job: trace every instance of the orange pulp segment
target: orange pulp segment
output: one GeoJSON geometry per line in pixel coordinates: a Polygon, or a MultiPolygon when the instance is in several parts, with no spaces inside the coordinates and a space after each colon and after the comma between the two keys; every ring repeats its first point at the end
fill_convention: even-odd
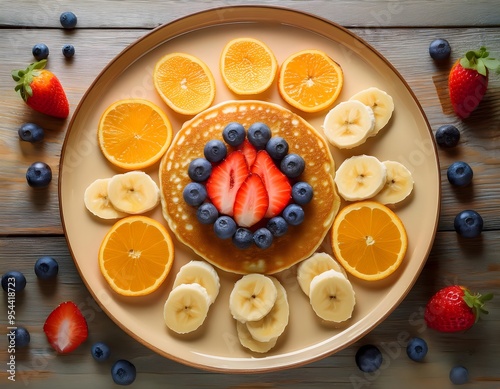
{"type": "Polygon", "coordinates": [[[342,89],[343,85],[343,72],[341,67],[324,52],[319,50],[305,50],[293,54],[286,59],[281,66],[279,75],[278,88],[280,95],[287,103],[300,110],[306,112],[317,112],[327,108],[336,100],[342,89]]]}
{"type": "Polygon", "coordinates": [[[154,85],[157,91],[166,104],[173,110],[178,113],[185,115],[194,115],[208,108],[212,103],[215,97],[215,80],[208,66],[200,59],[192,55],[183,53],[172,53],[164,56],[157,62],[153,72],[154,85]]]}
{"type": "Polygon", "coordinates": [[[259,40],[252,38],[245,37],[234,39],[228,42],[221,53],[220,62],[220,69],[223,80],[229,89],[233,92],[239,95],[245,95],[258,94],[267,90],[272,84],[275,78],[278,67],[277,61],[273,53],[267,45],[259,40]]]}
{"type": "Polygon", "coordinates": [[[349,273],[359,278],[370,281],[383,279],[393,273],[400,265],[406,253],[408,241],[406,231],[402,222],[394,212],[384,205],[373,201],[361,201],[346,206],[337,215],[332,228],[332,246],[336,257],[349,273]]]}
{"type": "Polygon", "coordinates": [[[173,134],[170,121],[161,109],[150,101],[142,99],[124,99],[111,104],[101,116],[98,128],[98,140],[100,148],[106,158],[113,164],[121,168],[129,170],[141,169],[151,166],[161,158],[171,143],[173,134]]]}
{"type": "Polygon", "coordinates": [[[114,291],[125,296],[140,296],[149,294],[158,289],[166,278],[171,268],[174,257],[174,246],[171,238],[165,227],[154,219],[144,216],[131,216],[120,220],[114,224],[101,243],[98,256],[101,273],[114,291]]]}

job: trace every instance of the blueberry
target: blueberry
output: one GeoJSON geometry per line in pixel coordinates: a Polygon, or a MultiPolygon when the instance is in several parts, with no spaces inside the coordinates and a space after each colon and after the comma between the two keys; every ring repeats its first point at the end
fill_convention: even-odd
{"type": "Polygon", "coordinates": [[[383,359],[382,353],[380,351],[376,346],[372,345],[362,345],[358,350],[355,356],[355,360],[356,364],[361,371],[369,373],[373,372],[379,369],[382,363],[383,359]]]}
{"type": "Polygon", "coordinates": [[[278,237],[282,236],[287,232],[288,228],[288,224],[282,216],[275,216],[268,221],[267,225],[267,229],[270,230],[273,236],[278,237]]]}
{"type": "Polygon", "coordinates": [[[136,369],[134,365],[130,362],[126,360],[117,360],[113,365],[111,369],[111,374],[114,382],[119,385],[130,385],[135,380],[136,376],[136,369]]]}
{"type": "Polygon", "coordinates": [[[65,44],[62,48],[62,52],[64,56],[64,57],[69,58],[73,57],[75,53],[75,49],[73,45],[69,44],[65,44]]]}
{"type": "Polygon", "coordinates": [[[232,122],[224,127],[222,135],[225,142],[234,147],[236,147],[243,143],[245,139],[246,133],[245,128],[240,123],[232,122]]]}
{"type": "Polygon", "coordinates": [[[207,202],[202,204],[198,207],[196,215],[198,220],[201,224],[212,224],[216,221],[219,216],[219,214],[215,206],[211,203],[207,202]]]}
{"type": "Polygon", "coordinates": [[[39,188],[48,186],[51,181],[52,177],[52,171],[49,165],[43,162],[35,162],[27,169],[26,176],[27,181],[29,186],[39,188]]]}
{"type": "Polygon", "coordinates": [[[266,150],[271,157],[276,160],[281,160],[288,154],[289,146],[285,139],[281,137],[273,137],[266,143],[266,150]]]}
{"type": "Polygon", "coordinates": [[[271,131],[269,127],[265,124],[260,122],[256,122],[249,126],[247,137],[250,143],[255,147],[260,150],[265,148],[267,143],[271,138],[271,131]]]}
{"type": "Polygon", "coordinates": [[[194,182],[190,182],[190,183],[186,185],[183,191],[183,196],[184,200],[188,205],[193,206],[199,206],[206,200],[207,194],[205,186],[199,183],[194,182]]]}
{"type": "Polygon", "coordinates": [[[97,342],[91,346],[91,352],[92,356],[96,361],[100,362],[104,361],[108,359],[110,355],[110,349],[108,345],[102,342],[97,342]]]}
{"type": "Polygon", "coordinates": [[[75,27],[77,23],[77,17],[73,12],[68,11],[64,12],[60,15],[60,22],[63,28],[67,29],[71,29],[75,27]]]}
{"type": "Polygon", "coordinates": [[[45,256],[40,258],[35,262],[34,269],[35,273],[37,277],[44,280],[53,278],[57,276],[59,267],[57,262],[53,257],[45,256]]]}
{"type": "Polygon", "coordinates": [[[227,153],[227,149],[223,142],[219,140],[211,140],[205,145],[204,150],[204,155],[206,159],[210,162],[216,163],[222,161],[226,157],[227,153]]]}
{"type": "Polygon", "coordinates": [[[1,282],[2,288],[7,292],[12,292],[13,289],[16,292],[20,292],[25,288],[26,284],[26,279],[23,273],[16,271],[9,271],[2,275],[1,282]]]}
{"type": "Polygon", "coordinates": [[[483,227],[483,220],[479,213],[475,211],[471,210],[465,210],[457,214],[454,220],[454,228],[457,233],[463,237],[468,238],[472,238],[477,237],[481,234],[483,227]]]}
{"type": "Polygon", "coordinates": [[[42,43],[39,43],[34,45],[32,49],[32,53],[36,60],[39,61],[45,59],[49,56],[49,49],[47,45],[42,43]]]}
{"type": "Polygon", "coordinates": [[[37,142],[41,142],[44,138],[44,132],[43,128],[36,124],[32,123],[25,123],[20,126],[18,133],[21,140],[33,143],[37,142]]]}
{"type": "Polygon", "coordinates": [[[418,362],[422,360],[426,355],[428,351],[428,346],[425,340],[416,336],[415,338],[410,339],[407,345],[406,350],[408,357],[414,361],[418,362]]]}
{"type": "Polygon", "coordinates": [[[296,178],[301,175],[305,168],[305,162],[303,158],[296,154],[291,153],[287,155],[281,160],[280,167],[281,171],[289,178],[296,178]]]}
{"type": "Polygon", "coordinates": [[[451,48],[449,43],[447,40],[443,39],[437,39],[433,41],[432,41],[429,47],[429,53],[432,58],[436,60],[443,60],[449,58],[451,52],[451,48]]]}
{"type": "Polygon", "coordinates": [[[232,241],[235,246],[240,249],[245,249],[250,247],[253,243],[253,233],[249,230],[245,228],[239,228],[238,227],[232,238],[232,241]]]}
{"type": "Polygon", "coordinates": [[[236,231],[237,227],[236,223],[231,217],[227,216],[221,216],[214,222],[214,231],[217,236],[221,239],[228,239],[232,237],[236,231]]]}
{"type": "Polygon", "coordinates": [[[25,328],[21,326],[19,326],[14,330],[15,340],[15,347],[17,348],[26,347],[30,342],[30,335],[29,331],[25,328]]]}
{"type": "Polygon", "coordinates": [[[460,131],[454,125],[446,124],[448,125],[443,125],[438,128],[435,134],[436,141],[439,146],[446,148],[450,148],[455,147],[458,143],[460,139],[460,131]]]}
{"type": "Polygon", "coordinates": [[[449,377],[451,382],[455,385],[460,385],[465,384],[468,380],[469,376],[468,371],[465,367],[461,366],[455,366],[450,370],[449,377]]]}
{"type": "Polygon", "coordinates": [[[210,177],[212,170],[212,166],[210,162],[206,159],[202,158],[195,158],[190,164],[188,168],[188,174],[191,179],[196,182],[202,182],[206,180],[210,177]]]}
{"type": "Polygon", "coordinates": [[[292,226],[296,226],[302,223],[304,219],[304,213],[303,209],[300,205],[294,204],[290,204],[283,210],[282,215],[286,222],[292,226]]]}
{"type": "Polygon", "coordinates": [[[266,249],[270,247],[273,241],[273,236],[270,230],[264,227],[260,228],[254,232],[253,236],[253,240],[256,246],[262,249],[266,249]]]}
{"type": "Polygon", "coordinates": [[[447,171],[447,176],[448,180],[452,185],[460,187],[464,187],[470,184],[472,180],[473,176],[473,171],[469,164],[461,161],[457,161],[450,165],[447,171]]]}
{"type": "Polygon", "coordinates": [[[313,190],[312,186],[305,182],[298,182],[293,185],[292,190],[292,198],[294,202],[300,205],[304,205],[308,203],[312,200],[313,196],[313,190]]]}

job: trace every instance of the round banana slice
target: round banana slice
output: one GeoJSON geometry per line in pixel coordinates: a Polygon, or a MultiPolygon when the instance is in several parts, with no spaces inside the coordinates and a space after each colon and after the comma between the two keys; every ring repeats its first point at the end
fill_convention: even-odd
{"type": "Polygon", "coordinates": [[[375,117],[375,125],[369,136],[375,136],[389,121],[392,116],[394,109],[394,105],[393,98],[386,92],[375,87],[371,87],[357,93],[350,98],[350,100],[356,100],[361,102],[371,108],[375,117]]]}
{"type": "Polygon", "coordinates": [[[314,277],[328,270],[334,270],[339,272],[343,275],[346,276],[345,270],[332,256],[327,253],[322,252],[320,253],[316,253],[301,263],[297,269],[297,277],[299,285],[304,293],[309,297],[310,289],[310,285],[314,277]]]}
{"type": "Polygon", "coordinates": [[[152,209],[158,205],[160,200],[160,191],[158,186],[154,180],[147,174],[141,171],[131,171],[126,173],[113,176],[109,182],[108,187],[108,196],[113,206],[120,211],[132,214],[138,214],[146,212],[152,209]]]}
{"type": "Polygon", "coordinates": [[[311,283],[310,294],[310,302],[313,309],[318,316],[324,320],[336,322],[342,322],[351,318],[355,303],[355,293],[349,280],[338,272],[332,269],[322,273],[314,278],[311,283]]]}
{"type": "Polygon", "coordinates": [[[265,353],[272,349],[277,343],[277,338],[270,340],[266,342],[261,342],[254,339],[251,335],[246,325],[240,321],[236,321],[237,331],[238,337],[241,344],[243,346],[254,352],[261,353],[265,353]]]}
{"type": "Polygon", "coordinates": [[[356,100],[342,102],[329,111],[324,120],[323,128],[325,135],[330,143],[339,148],[349,149],[358,146],[366,141],[368,137],[373,130],[375,123],[375,118],[374,113],[371,108],[356,100]]]}
{"type": "Polygon", "coordinates": [[[287,294],[285,289],[277,279],[273,277],[269,277],[273,282],[277,290],[277,298],[275,303],[270,312],[260,320],[256,321],[247,321],[246,325],[253,339],[254,339],[260,342],[268,342],[275,339],[283,333],[289,322],[289,304],[287,298],[287,294]]]}
{"type": "Polygon", "coordinates": [[[202,325],[208,313],[210,304],[210,299],[205,288],[198,284],[181,284],[170,292],[169,296],[164,305],[164,321],[168,328],[177,333],[182,334],[188,333],[196,330],[202,325]]]}
{"type": "Polygon", "coordinates": [[[102,179],[98,179],[92,182],[86,189],[84,193],[84,202],[87,209],[93,214],[103,219],[115,219],[124,217],[128,214],[118,211],[112,204],[108,195],[108,185],[111,178],[104,178],[102,179]]]}
{"type": "Polygon", "coordinates": [[[386,166],[387,172],[386,184],[379,193],[375,196],[374,200],[384,204],[395,204],[407,198],[412,191],[414,186],[414,181],[411,172],[402,163],[395,161],[383,161],[382,163],[386,166]]]}
{"type": "Polygon", "coordinates": [[[176,276],[173,286],[175,288],[182,284],[191,284],[195,283],[200,285],[205,288],[210,298],[210,302],[213,303],[218,295],[220,287],[220,280],[215,268],[206,262],[197,260],[193,260],[182,266],[176,276]]]}
{"type": "Polygon", "coordinates": [[[382,189],[386,183],[387,171],[386,167],[376,157],[367,155],[360,155],[351,157],[343,161],[337,170],[334,181],[335,181],[339,193],[346,201],[356,201],[371,198],[377,194],[382,189]]]}
{"type": "Polygon", "coordinates": [[[252,273],[244,276],[236,282],[230,295],[229,304],[230,311],[233,317],[237,320],[243,322],[260,320],[271,311],[276,301],[278,292],[276,287],[270,278],[261,274],[252,273]]]}

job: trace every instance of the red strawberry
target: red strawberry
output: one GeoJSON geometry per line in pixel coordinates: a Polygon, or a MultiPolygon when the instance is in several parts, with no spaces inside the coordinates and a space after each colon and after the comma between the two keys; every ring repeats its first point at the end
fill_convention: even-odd
{"type": "Polygon", "coordinates": [[[69,104],[65,92],[59,80],[53,73],[48,70],[44,69],[47,61],[46,59],[30,64],[26,70],[16,70],[12,72],[12,76],[16,83],[15,91],[18,91],[26,104],[35,110],[42,113],[59,118],[67,118],[69,114],[69,104]]]}
{"type": "Polygon", "coordinates": [[[484,46],[477,51],[468,51],[465,56],[456,61],[450,72],[448,82],[449,92],[452,105],[457,115],[461,118],[467,118],[476,109],[486,92],[488,84],[488,77],[489,69],[500,69],[500,61],[493,58],[489,58],[489,53],[484,46]]]}
{"type": "Polygon", "coordinates": [[[426,322],[428,327],[441,332],[456,332],[466,330],[473,326],[478,320],[481,313],[485,314],[489,313],[484,308],[485,303],[493,298],[493,294],[487,294],[483,296],[479,294],[472,295],[468,289],[458,285],[454,285],[439,290],[430,300],[427,305],[424,316],[426,322]]]}
{"type": "Polygon", "coordinates": [[[69,301],[62,303],[52,311],[46,320],[43,329],[51,346],[59,353],[69,353],[78,347],[81,343],[87,339],[88,331],[87,322],[79,309],[73,302],[69,301]]]}
{"type": "Polygon", "coordinates": [[[234,151],[227,156],[225,160],[215,167],[214,167],[210,176],[207,181],[206,186],[207,194],[211,201],[220,213],[230,216],[233,216],[233,209],[236,195],[240,187],[247,177],[249,173],[248,167],[243,154],[241,151],[234,151]]]}
{"type": "Polygon", "coordinates": [[[268,195],[265,187],[260,177],[255,174],[250,174],[241,186],[236,195],[234,206],[234,218],[237,224],[242,227],[250,227],[262,219],[265,215],[269,205],[268,195]]]}
{"type": "Polygon", "coordinates": [[[261,177],[269,196],[269,207],[265,216],[269,218],[279,215],[289,202],[291,198],[291,186],[288,179],[277,167],[272,159],[266,151],[262,150],[257,153],[257,157],[251,169],[251,173],[257,174],[261,177]]]}
{"type": "Polygon", "coordinates": [[[256,148],[247,140],[249,139],[245,139],[242,144],[238,147],[238,150],[241,150],[244,156],[246,161],[249,168],[254,164],[257,154],[257,152],[256,148]]]}

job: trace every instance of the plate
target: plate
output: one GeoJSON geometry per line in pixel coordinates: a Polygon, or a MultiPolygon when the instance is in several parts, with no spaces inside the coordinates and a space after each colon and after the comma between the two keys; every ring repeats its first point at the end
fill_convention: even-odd
{"type": "MultiPolygon", "coordinates": [[[[305,364],[341,350],[370,331],[394,310],[412,287],[425,263],[436,232],[440,200],[440,178],[438,160],[429,125],[421,107],[407,84],[393,66],[368,44],[341,26],[316,16],[284,8],[255,6],[237,6],[213,9],[191,15],[156,28],[128,47],[106,66],[84,95],[71,120],[61,154],[59,186],[60,210],[66,238],[75,263],[86,286],[105,312],[123,329],[135,339],[163,356],[188,365],[212,371],[233,372],[259,372],[283,369],[305,364]],[[337,166],[348,156],[365,153],[402,162],[411,170],[415,180],[415,189],[409,200],[394,208],[407,228],[409,245],[405,261],[392,276],[380,282],[362,282],[351,277],[357,296],[357,304],[352,318],[348,323],[335,327],[322,324],[314,314],[307,299],[298,286],[295,266],[277,275],[286,288],[291,303],[289,326],[275,348],[265,355],[256,355],[241,347],[237,338],[235,324],[228,310],[228,299],[233,284],[238,276],[220,271],[221,291],[201,330],[186,336],[174,336],[166,327],[163,320],[163,305],[171,289],[177,270],[186,262],[197,257],[191,250],[177,242],[174,266],[167,280],[157,292],[145,297],[124,298],[112,292],[99,270],[97,256],[99,245],[112,223],[94,219],[85,208],[83,201],[84,189],[95,179],[109,176],[120,172],[105,161],[98,147],[96,133],[100,114],[112,103],[121,98],[146,98],[163,107],[176,130],[189,118],[174,113],[160,99],[153,88],[152,73],[156,60],[170,52],[179,51],[193,54],[205,61],[212,70],[217,84],[216,103],[236,98],[223,84],[218,68],[219,55],[230,38],[251,36],[268,43],[280,63],[293,52],[313,48],[323,50],[342,66],[345,74],[345,84],[337,102],[345,100],[361,89],[376,86],[388,92],[395,100],[395,111],[388,128],[356,149],[349,151],[331,150],[337,166]]],[[[292,109],[319,130],[326,112],[305,115],[292,109]]],[[[281,99],[275,85],[260,98],[289,107],[281,99]]],[[[147,214],[166,224],[159,207],[147,214]]],[[[158,181],[158,164],[146,171],[158,181]]],[[[326,240],[321,248],[329,251],[329,244],[326,240]]]]}

